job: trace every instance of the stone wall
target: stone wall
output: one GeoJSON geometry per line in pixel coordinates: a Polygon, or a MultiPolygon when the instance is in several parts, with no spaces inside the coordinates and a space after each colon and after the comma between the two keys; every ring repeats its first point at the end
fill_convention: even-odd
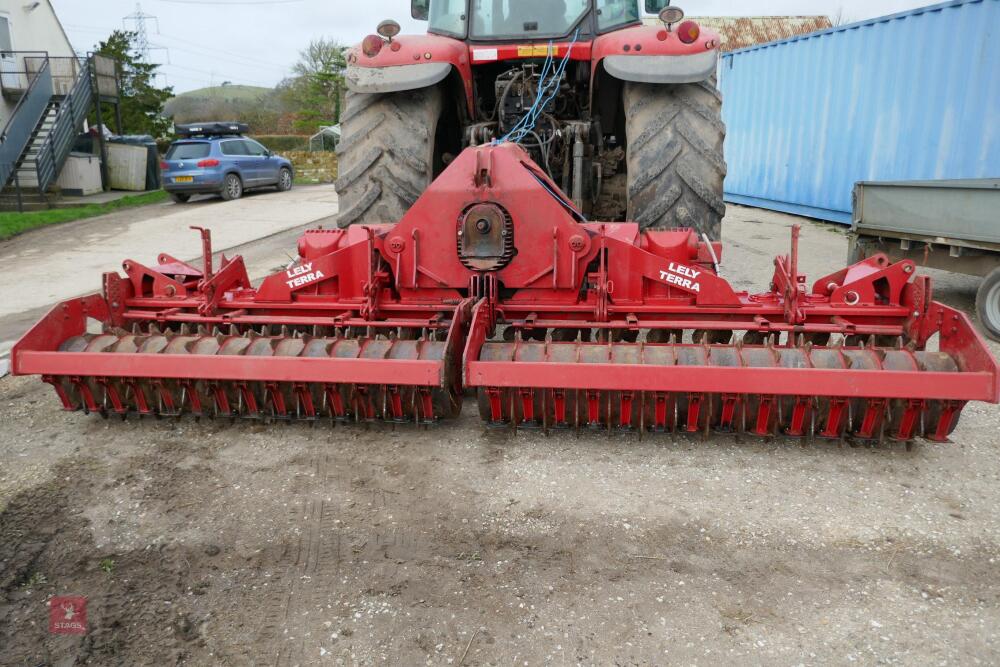
{"type": "Polygon", "coordinates": [[[312,183],[331,183],[336,180],[338,164],[336,154],[332,151],[318,151],[314,152],[304,151],[287,151],[282,153],[286,157],[292,162],[295,170],[295,177],[297,182],[312,183]]]}

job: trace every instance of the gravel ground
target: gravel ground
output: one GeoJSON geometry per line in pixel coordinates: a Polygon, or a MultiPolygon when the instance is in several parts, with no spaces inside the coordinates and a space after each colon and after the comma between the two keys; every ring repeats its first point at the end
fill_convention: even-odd
{"type": "MultiPolygon", "coordinates": [[[[496,432],[482,428],[471,400],[457,421],[434,429],[338,428],[185,421],[109,421],[58,412],[55,396],[34,378],[5,378],[0,387],[0,664],[466,664],[526,665],[549,664],[996,664],[1000,647],[1000,461],[995,454],[1000,424],[997,406],[970,404],[949,444],[863,448],[784,440],[615,437],[496,432]],[[88,596],[89,632],[84,636],[48,635],[46,599],[63,593],[88,596]]],[[[723,271],[740,288],[765,289],[773,255],[785,251],[789,224],[803,222],[802,268],[814,277],[843,266],[847,241],[839,228],[760,210],[730,206],[723,271]]],[[[969,312],[976,284],[973,279],[937,273],[938,297],[969,312]]]]}

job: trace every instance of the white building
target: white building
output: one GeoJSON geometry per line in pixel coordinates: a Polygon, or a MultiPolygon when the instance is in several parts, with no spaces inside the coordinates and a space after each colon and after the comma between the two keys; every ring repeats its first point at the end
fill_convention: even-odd
{"type": "Polygon", "coordinates": [[[14,191],[20,208],[24,189],[33,192],[47,203],[46,193],[79,190],[81,194],[96,187],[93,183],[107,182],[106,151],[100,141],[100,163],[86,158],[86,178],[63,180],[61,176],[79,132],[85,128],[88,113],[97,108],[97,101],[118,104],[117,62],[106,56],[78,57],[59,21],[49,0],[0,0],[0,151],[0,195],[14,191]]]}
{"type": "Polygon", "coordinates": [[[56,92],[69,83],[77,69],[74,50],[49,0],[0,0],[0,90],[0,126],[6,125],[16,105],[42,60],[41,56],[47,55],[53,79],[53,87],[56,92]]]}

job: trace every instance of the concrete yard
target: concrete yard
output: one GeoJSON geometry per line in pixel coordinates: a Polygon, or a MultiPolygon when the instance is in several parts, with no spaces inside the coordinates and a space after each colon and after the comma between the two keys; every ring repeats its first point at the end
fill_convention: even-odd
{"type": "MultiPolygon", "coordinates": [[[[472,398],[457,421],[429,430],[153,420],[112,421],[60,412],[54,392],[35,378],[6,377],[0,388],[0,664],[191,665],[421,664],[444,665],[851,664],[996,664],[1000,659],[1000,410],[995,405],[969,404],[950,444],[867,448],[773,439],[637,437],[499,432],[483,428],[472,398]],[[52,595],[86,595],[89,631],[85,636],[49,635],[46,601],[52,595]]],[[[332,189],[302,189],[293,207],[272,194],[249,197],[237,216],[217,219],[224,205],[213,203],[137,225],[103,226],[100,219],[32,233],[0,246],[1,303],[11,332],[20,315],[98,285],[100,272],[161,250],[192,259],[198,240],[186,225],[216,222],[220,248],[242,244],[256,276],[287,263],[302,216],[328,215],[332,189]],[[265,231],[282,234],[247,244],[265,231]]],[[[843,227],[732,205],[724,225],[723,272],[737,289],[766,290],[775,254],[786,252],[790,224],[802,222],[801,268],[813,278],[843,266],[847,248],[843,227]]],[[[938,298],[971,313],[976,282],[968,277],[933,272],[938,298]]]]}
{"type": "MultiPolygon", "coordinates": [[[[333,224],[332,217],[337,212],[337,197],[332,184],[294,188],[286,193],[253,190],[240,200],[225,202],[215,196],[197,196],[184,205],[171,202],[117,212],[106,216],[38,229],[0,244],[0,354],[6,353],[12,343],[53,304],[65,299],[100,290],[102,272],[121,269],[121,263],[127,258],[146,264],[155,264],[157,255],[162,252],[184,260],[197,260],[201,254],[201,238],[190,226],[209,227],[213,233],[213,248],[217,256],[251,244],[271,248],[264,240],[292,229],[291,241],[277,249],[283,264],[289,262],[286,253],[295,254],[295,241],[301,228],[322,223],[333,224]]],[[[265,276],[266,270],[249,262],[248,271],[265,276]]]]}
{"type": "Polygon", "coordinates": [[[205,196],[185,204],[167,203],[152,206],[152,214],[144,209],[113,214],[116,220],[91,219],[68,225],[57,225],[17,237],[0,245],[0,261],[5,279],[0,285],[0,317],[31,308],[48,304],[100,288],[101,272],[118,269],[126,257],[145,263],[155,263],[156,253],[165,252],[179,258],[191,258],[201,254],[201,239],[190,226],[211,227],[215,251],[221,251],[330,216],[336,212],[336,196],[332,185],[295,188],[287,193],[251,192],[243,199],[227,202],[205,196]],[[31,289],[26,289],[25,280],[15,280],[19,275],[27,279],[31,289]]]}

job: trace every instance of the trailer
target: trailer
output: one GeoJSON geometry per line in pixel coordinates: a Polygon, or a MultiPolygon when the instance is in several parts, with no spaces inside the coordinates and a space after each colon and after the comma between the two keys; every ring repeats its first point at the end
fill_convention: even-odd
{"type": "Polygon", "coordinates": [[[911,260],[921,266],[982,277],[976,298],[976,311],[985,332],[995,340],[1000,340],[1000,178],[977,179],[882,182],[859,182],[854,186],[852,228],[848,259],[850,264],[879,253],[887,255],[892,261],[911,260]]]}

